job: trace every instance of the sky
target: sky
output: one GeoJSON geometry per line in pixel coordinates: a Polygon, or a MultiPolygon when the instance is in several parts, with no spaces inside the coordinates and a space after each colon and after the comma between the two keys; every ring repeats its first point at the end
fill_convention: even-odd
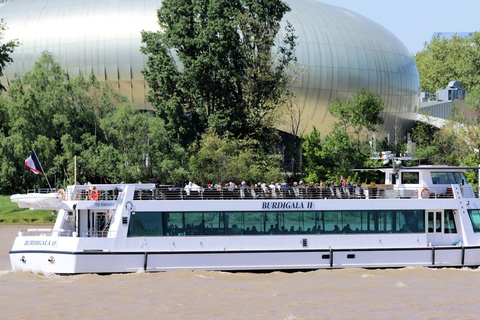
{"type": "Polygon", "coordinates": [[[433,32],[471,32],[480,31],[480,0],[458,0],[454,1],[450,0],[318,0],[321,2],[327,3],[348,9],[364,16],[382,25],[400,39],[411,53],[415,54],[424,48],[424,42],[430,42],[433,32]]]}

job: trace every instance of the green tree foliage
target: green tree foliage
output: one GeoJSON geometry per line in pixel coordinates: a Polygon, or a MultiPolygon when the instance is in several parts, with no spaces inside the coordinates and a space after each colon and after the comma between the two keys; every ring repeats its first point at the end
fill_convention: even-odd
{"type": "Polygon", "coordinates": [[[173,182],[184,176],[188,165],[185,149],[169,140],[163,120],[140,112],[132,105],[106,85],[101,85],[94,76],[86,78],[82,75],[72,78],[68,77],[54,60],[51,54],[45,52],[36,63],[33,70],[21,78],[17,78],[10,84],[7,96],[0,99],[0,115],[2,119],[0,127],[0,193],[18,191],[25,188],[43,187],[47,185],[43,175],[34,175],[22,164],[34,147],[50,182],[62,186],[74,183],[74,158],[77,157],[77,182],[103,183],[148,181],[154,171],[162,180],[173,182]]]}
{"type": "Polygon", "coordinates": [[[417,122],[415,126],[412,130],[413,134],[413,138],[416,143],[415,158],[419,159],[421,164],[464,166],[473,161],[472,159],[478,158],[478,151],[480,147],[480,133],[479,128],[480,122],[480,112],[478,96],[478,92],[474,89],[471,95],[469,94],[466,101],[456,101],[455,106],[451,114],[451,120],[446,121],[445,125],[440,129],[434,127],[425,122],[417,122]]]}
{"type": "Polygon", "coordinates": [[[370,163],[371,151],[366,135],[362,137],[362,133],[375,132],[376,126],[383,123],[383,119],[381,113],[385,107],[384,103],[379,96],[375,94],[362,89],[358,94],[354,96],[353,100],[347,99],[343,102],[337,98],[329,108],[329,112],[340,121],[334,123],[332,130],[325,137],[322,142],[319,133],[315,130],[309,135],[304,137],[303,147],[306,166],[304,171],[307,176],[306,180],[317,179],[323,181],[337,181],[341,175],[355,179],[365,178],[372,173],[364,173],[352,174],[350,168],[360,168],[370,163]]]}
{"type": "Polygon", "coordinates": [[[325,168],[322,162],[323,158],[322,157],[321,134],[314,126],[312,132],[302,137],[303,141],[302,145],[303,149],[304,162],[303,166],[304,172],[308,175],[303,179],[307,182],[318,182],[320,178],[325,176],[325,168]]]}
{"type": "Polygon", "coordinates": [[[211,0],[207,1],[193,0],[188,1],[164,0],[158,12],[160,32],[142,32],[142,40],[145,45],[142,49],[143,53],[148,54],[147,66],[143,73],[151,89],[147,98],[155,107],[158,115],[164,120],[170,138],[186,146],[193,142],[208,128],[221,135],[229,131],[236,137],[244,138],[251,137],[265,143],[271,142],[275,123],[275,110],[277,106],[285,103],[291,95],[288,89],[290,79],[286,72],[290,64],[295,61],[294,51],[296,38],[293,34],[293,28],[288,24],[283,43],[279,46],[275,57],[272,53],[275,39],[280,28],[280,21],[289,8],[285,3],[279,0],[258,1],[244,0],[211,0]]]}
{"type": "Polygon", "coordinates": [[[382,124],[383,124],[383,118],[380,113],[385,109],[385,105],[379,95],[369,91],[368,92],[363,88],[354,96],[353,101],[347,99],[343,102],[336,98],[329,108],[330,114],[340,120],[338,123],[341,127],[341,131],[346,134],[355,134],[355,138],[359,141],[361,137],[361,133],[373,132],[377,131],[376,126],[382,124]]]}
{"type": "MultiPolygon", "coordinates": [[[[417,145],[415,155],[422,164],[436,164],[462,166],[479,165],[480,135],[479,127],[480,113],[480,33],[476,32],[468,39],[455,36],[450,39],[434,38],[430,43],[426,43],[424,49],[416,54],[414,58],[418,68],[421,82],[421,91],[432,92],[445,88],[448,83],[453,80],[459,81],[468,92],[466,100],[455,102],[455,106],[450,119],[443,128],[437,129],[427,124],[417,123],[413,130],[413,139],[417,145]]],[[[468,174],[471,182],[477,181],[477,173],[468,174]]]]}
{"type": "Polygon", "coordinates": [[[191,172],[191,179],[203,185],[220,182],[224,183],[232,181],[238,184],[243,180],[250,184],[253,184],[260,181],[281,181],[282,177],[279,167],[279,159],[274,156],[262,154],[259,142],[252,139],[235,139],[228,133],[222,136],[217,135],[212,129],[203,134],[199,143],[192,146],[193,150],[190,160],[191,172]]]}
{"type": "MultiPolygon", "coordinates": [[[[0,77],[3,76],[3,72],[8,63],[14,62],[10,56],[11,53],[13,53],[15,48],[19,46],[20,43],[16,40],[11,40],[7,42],[0,41],[0,77]]],[[[5,32],[7,28],[7,27],[3,18],[1,19],[0,20],[0,40],[3,40],[5,32]]],[[[5,88],[0,82],[0,91],[5,90],[5,88]]]]}
{"type": "Polygon", "coordinates": [[[420,76],[421,91],[435,93],[437,90],[445,88],[449,82],[455,80],[460,82],[463,88],[469,91],[480,84],[480,33],[476,32],[473,36],[468,39],[456,36],[449,39],[437,37],[432,39],[430,43],[425,43],[424,49],[416,54],[414,57],[420,76]]]}

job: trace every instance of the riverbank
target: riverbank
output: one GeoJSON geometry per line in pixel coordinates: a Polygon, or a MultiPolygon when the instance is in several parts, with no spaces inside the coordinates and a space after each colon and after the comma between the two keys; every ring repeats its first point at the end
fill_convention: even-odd
{"type": "Polygon", "coordinates": [[[0,195],[0,223],[15,223],[28,224],[32,223],[39,224],[46,223],[50,224],[54,223],[56,217],[52,214],[52,210],[32,210],[23,208],[19,208],[17,204],[10,201],[10,196],[6,195],[0,195]]]}

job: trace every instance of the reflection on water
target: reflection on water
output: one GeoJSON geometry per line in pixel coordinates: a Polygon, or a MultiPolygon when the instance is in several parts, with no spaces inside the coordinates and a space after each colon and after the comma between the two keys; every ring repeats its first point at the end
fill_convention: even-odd
{"type": "MultiPolygon", "coordinates": [[[[233,273],[198,271],[179,271],[150,274],[127,274],[103,276],[93,275],[59,276],[7,271],[11,268],[9,264],[0,273],[0,319],[21,318],[65,318],[74,319],[97,318],[194,319],[364,319],[388,319],[463,318],[476,318],[478,309],[477,286],[480,282],[480,272],[476,269],[437,269],[413,268],[382,270],[349,269],[345,270],[323,270],[301,273],[233,273]]],[[[17,231],[26,226],[7,227],[0,225],[0,266],[4,268],[4,262],[8,260],[8,252],[14,239],[5,239],[7,233],[14,238],[17,231]]]]}

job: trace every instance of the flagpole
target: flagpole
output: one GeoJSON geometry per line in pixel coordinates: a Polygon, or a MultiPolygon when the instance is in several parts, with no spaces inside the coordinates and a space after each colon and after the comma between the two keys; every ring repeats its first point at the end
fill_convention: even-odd
{"type": "MultiPolygon", "coordinates": [[[[44,174],[50,189],[51,190],[52,188],[50,184],[46,174],[45,173],[43,169],[43,166],[40,164],[41,169],[43,174],[44,174]]],[[[32,148],[33,153],[34,153],[36,158],[38,159],[38,157],[34,149],[32,148]]]]}
{"type": "Polygon", "coordinates": [[[76,185],[77,179],[77,157],[75,154],[74,159],[74,185],[76,185]]]}

